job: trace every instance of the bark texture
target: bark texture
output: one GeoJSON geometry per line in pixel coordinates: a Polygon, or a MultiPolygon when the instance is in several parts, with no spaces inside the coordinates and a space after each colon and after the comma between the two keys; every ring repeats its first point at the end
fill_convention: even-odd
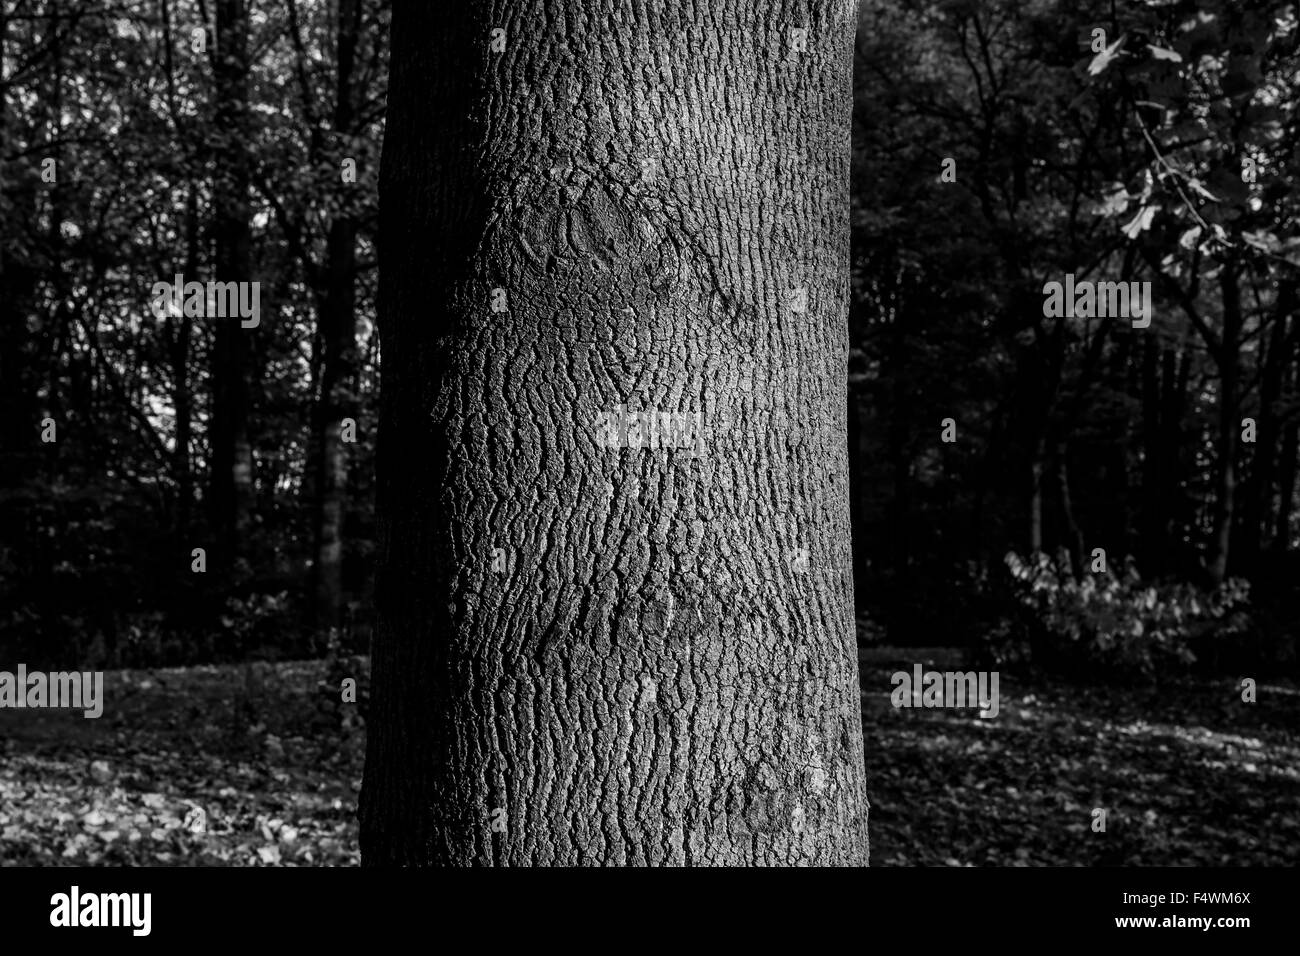
{"type": "Polygon", "coordinates": [[[867,811],[854,628],[846,455],[846,392],[850,122],[854,3],[729,0],[679,4],[568,0],[503,3],[397,0],[381,193],[382,404],[379,443],[380,564],[368,756],[361,805],[363,859],[373,864],[865,864],[867,811]],[[696,449],[602,448],[597,416],[616,407],[701,415],[704,435],[696,449]]]}

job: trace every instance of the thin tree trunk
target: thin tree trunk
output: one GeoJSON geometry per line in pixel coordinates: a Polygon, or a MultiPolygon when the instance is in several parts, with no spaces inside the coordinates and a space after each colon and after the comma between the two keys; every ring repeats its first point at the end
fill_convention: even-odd
{"type": "MultiPolygon", "coordinates": [[[[90,389],[86,387],[89,361],[79,351],[74,319],[71,291],[72,282],[65,261],[65,243],[61,227],[65,218],[67,169],[63,165],[63,73],[62,42],[64,37],[61,5],[56,2],[50,4],[50,74],[47,98],[46,128],[40,133],[48,146],[47,158],[54,160],[55,182],[42,188],[47,190],[48,212],[45,217],[44,258],[38,273],[47,285],[56,332],[53,350],[49,354],[50,413],[59,424],[68,423],[70,409],[75,415],[84,413],[93,434],[96,408],[90,389]]],[[[57,456],[58,447],[56,442],[51,451],[57,456]]]]}
{"type": "MultiPolygon", "coordinates": [[[[1187,410],[1193,351],[1184,341],[1177,352],[1167,350],[1163,360],[1164,400],[1162,419],[1166,424],[1163,433],[1165,448],[1162,482],[1166,492],[1164,506],[1166,529],[1165,539],[1170,543],[1170,551],[1179,555],[1178,565],[1185,577],[1193,577],[1200,565],[1200,556],[1192,554],[1182,542],[1187,536],[1185,532],[1195,525],[1194,508],[1186,493],[1186,459],[1184,455],[1184,420],[1187,410]],[[1174,544],[1180,542],[1176,552],[1174,544]]],[[[1166,570],[1174,570],[1173,566],[1167,563],[1166,570]]]]}
{"type": "Polygon", "coordinates": [[[1068,445],[1062,441],[1056,449],[1057,479],[1064,522],[1068,538],[1070,552],[1074,570],[1077,575],[1082,575],[1086,568],[1085,562],[1087,555],[1084,536],[1076,517],[1071,492],[1068,465],[1068,445]]]}
{"type": "Polygon", "coordinates": [[[1284,432],[1281,453],[1279,501],[1273,532],[1273,551],[1284,554],[1289,548],[1291,537],[1291,524],[1297,485],[1297,458],[1300,453],[1300,423],[1292,422],[1284,432]]]}
{"type": "MultiPolygon", "coordinates": [[[[695,9],[698,20],[612,0],[539,0],[525,5],[397,0],[381,190],[380,324],[383,356],[378,471],[381,558],[367,760],[360,812],[363,860],[369,864],[863,864],[867,857],[865,788],[853,614],[845,423],[852,5],[820,2],[796,18],[769,0],[721,0],[695,9]],[[619,407],[703,416],[704,435],[692,448],[602,447],[598,416],[619,407]]],[[[605,438],[631,446],[639,433],[614,429],[605,438]]]]}
{"type": "Polygon", "coordinates": [[[1220,382],[1219,424],[1217,445],[1218,461],[1217,497],[1208,573],[1213,584],[1222,583],[1226,577],[1229,565],[1237,483],[1237,454],[1241,428],[1239,386],[1240,361],[1239,344],[1242,320],[1238,262],[1232,261],[1224,265],[1220,280],[1223,304],[1223,335],[1221,353],[1218,359],[1220,382]]]}
{"type": "MultiPolygon", "coordinates": [[[[347,458],[341,434],[341,420],[356,417],[356,398],[351,388],[357,362],[355,307],[356,258],[355,253],[357,226],[346,201],[331,223],[327,239],[326,287],[321,314],[321,386],[315,416],[315,497],[314,522],[313,605],[318,626],[332,628],[341,624],[343,539],[343,526],[347,496],[347,458]]],[[[361,12],[359,0],[340,0],[338,8],[337,45],[338,72],[334,129],[341,139],[353,133],[353,72],[361,12]]]]}
{"type": "MultiPolygon", "coordinates": [[[[0,473],[0,482],[11,484],[27,473],[26,460],[35,448],[39,425],[34,398],[36,391],[29,383],[31,355],[28,308],[34,288],[34,276],[31,270],[6,254],[14,233],[26,226],[30,207],[26,196],[12,195],[8,206],[11,214],[0,220],[0,409],[0,450],[7,465],[0,473]]],[[[9,152],[9,86],[4,69],[8,30],[8,21],[4,4],[0,1],[0,198],[11,192],[5,155],[9,152]]]]}
{"type": "Polygon", "coordinates": [[[1160,364],[1160,345],[1154,337],[1147,337],[1144,343],[1142,359],[1142,420],[1143,462],[1142,513],[1139,523],[1141,530],[1141,568],[1147,575],[1158,576],[1164,573],[1168,550],[1164,473],[1168,466],[1164,433],[1165,424],[1162,415],[1160,364]]]}
{"type": "MultiPolygon", "coordinates": [[[[190,543],[188,537],[194,493],[190,449],[192,438],[192,400],[189,379],[189,366],[192,332],[192,318],[181,314],[168,320],[172,326],[171,355],[173,386],[173,402],[175,409],[175,444],[173,452],[173,467],[177,484],[176,529],[183,548],[188,553],[190,543]]],[[[197,275],[199,259],[199,216],[196,185],[191,181],[186,201],[186,243],[185,276],[197,275]]]]}
{"type": "MultiPolygon", "coordinates": [[[[1293,413],[1289,422],[1283,430],[1279,460],[1279,499],[1273,532],[1273,551],[1283,554],[1289,550],[1291,537],[1291,521],[1295,500],[1300,453],[1300,420],[1293,413]]],[[[1300,327],[1300,315],[1292,319],[1294,346],[1293,362],[1290,372],[1290,383],[1289,392],[1292,409],[1300,393],[1300,327]]]]}
{"type": "Polygon", "coordinates": [[[1031,397],[1027,415],[1027,426],[1030,435],[1029,448],[1029,484],[1028,512],[1029,552],[1036,554],[1044,550],[1044,477],[1048,472],[1049,434],[1053,429],[1052,410],[1055,406],[1060,387],[1064,356],[1062,324],[1058,324],[1048,333],[1037,340],[1032,353],[1036,356],[1035,366],[1025,371],[1028,393],[1031,397]]]}
{"type": "Polygon", "coordinates": [[[1279,409],[1284,377],[1290,364],[1292,350],[1287,335],[1287,318],[1295,307],[1295,284],[1284,279],[1279,284],[1273,319],[1273,327],[1262,362],[1257,438],[1251,459],[1251,468],[1244,492],[1243,514],[1236,527],[1237,537],[1234,549],[1247,573],[1253,573],[1258,559],[1266,546],[1266,538],[1275,526],[1273,505],[1275,477],[1277,473],[1278,456],[1282,449],[1279,421],[1279,409]]]}
{"type": "Polygon", "coordinates": [[[1043,476],[1045,469],[1045,440],[1041,436],[1034,444],[1031,450],[1030,471],[1030,484],[1028,505],[1029,517],[1029,550],[1032,555],[1043,551],[1043,476]]]}
{"type": "MultiPolygon", "coordinates": [[[[893,376],[890,399],[889,450],[894,486],[893,500],[888,522],[893,578],[896,587],[908,580],[911,561],[911,530],[913,526],[913,481],[910,448],[912,407],[915,396],[909,393],[910,384],[902,374],[893,376]]],[[[890,369],[904,369],[909,367],[905,311],[901,309],[892,318],[888,339],[890,369]]]]}
{"type": "MultiPolygon", "coordinates": [[[[214,61],[217,150],[213,200],[216,280],[222,282],[253,282],[251,255],[248,134],[248,11],[245,0],[217,0],[214,61]]],[[[217,549],[224,570],[240,554],[247,531],[252,500],[252,454],[249,434],[250,368],[249,330],[242,327],[238,318],[215,318],[211,373],[213,393],[210,432],[211,457],[209,497],[217,549]]]]}

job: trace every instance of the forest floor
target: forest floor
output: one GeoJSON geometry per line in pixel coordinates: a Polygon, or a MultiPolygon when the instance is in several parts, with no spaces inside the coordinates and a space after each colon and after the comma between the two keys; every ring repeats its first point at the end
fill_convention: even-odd
{"type": "MultiPolygon", "coordinates": [[[[929,669],[959,669],[950,652],[875,649],[863,658],[863,697],[873,865],[1296,865],[1300,851],[1300,690],[1262,684],[1255,704],[1243,704],[1235,680],[1130,688],[1079,687],[1039,681],[1028,687],[1003,674],[998,718],[982,720],[971,710],[892,708],[890,674],[919,662],[929,669]],[[1105,832],[1093,831],[1096,808],[1107,810],[1105,832]]],[[[97,721],[61,711],[0,711],[0,865],[355,865],[359,858],[354,810],[361,777],[364,731],[349,709],[325,706],[323,661],[108,673],[104,695],[114,705],[97,721]]]]}
{"type": "Polygon", "coordinates": [[[1300,689],[1260,682],[1255,703],[1243,703],[1237,680],[1171,682],[1157,687],[1085,687],[1038,679],[1031,686],[1001,674],[1000,710],[995,719],[979,719],[975,710],[893,708],[890,675],[920,662],[928,670],[965,670],[950,650],[883,649],[862,655],[863,699],[873,865],[1099,865],[1103,866],[1296,865],[1300,860],[1300,689]],[[1097,809],[1106,809],[1104,833],[1093,829],[1097,809]]]}

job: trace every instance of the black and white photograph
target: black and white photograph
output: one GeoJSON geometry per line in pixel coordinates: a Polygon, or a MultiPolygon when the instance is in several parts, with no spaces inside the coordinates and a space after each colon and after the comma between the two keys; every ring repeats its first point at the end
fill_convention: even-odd
{"type": "MultiPolygon", "coordinates": [[[[1288,923],[1280,901],[1250,882],[1300,863],[1300,11],[1294,0],[0,0],[0,914],[50,940],[201,939],[176,900],[201,886],[213,906],[268,906],[272,895],[323,911],[356,906],[358,886],[428,887],[415,872],[468,868],[798,869],[916,924],[938,899],[966,895],[1014,943],[1033,917],[1119,938],[1256,945],[1288,923]]],[[[713,893],[714,878],[681,876],[654,892],[713,893]]]]}

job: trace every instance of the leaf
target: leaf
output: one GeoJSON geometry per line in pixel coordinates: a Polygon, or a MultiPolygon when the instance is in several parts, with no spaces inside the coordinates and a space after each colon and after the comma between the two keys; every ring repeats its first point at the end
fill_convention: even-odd
{"type": "Polygon", "coordinates": [[[1270,254],[1276,252],[1281,247],[1275,234],[1262,230],[1251,232],[1244,232],[1241,237],[1248,245],[1270,254]]]}
{"type": "Polygon", "coordinates": [[[196,806],[192,806],[187,812],[182,825],[185,829],[194,834],[199,835],[205,834],[207,829],[207,816],[206,812],[203,808],[196,806]]]}
{"type": "Polygon", "coordinates": [[[1143,206],[1130,222],[1123,227],[1124,234],[1130,239],[1136,239],[1139,234],[1149,228],[1154,218],[1157,206],[1143,206]]]}
{"type": "Polygon", "coordinates": [[[1117,54],[1119,49],[1126,39],[1126,35],[1122,35],[1114,43],[1095,56],[1090,63],[1088,69],[1088,74],[1093,77],[1104,71],[1117,54]]]}
{"type": "Polygon", "coordinates": [[[1125,187],[1119,183],[1114,183],[1103,196],[1098,206],[1097,211],[1100,216],[1107,217],[1121,215],[1127,210],[1130,202],[1130,197],[1125,187]]]}
{"type": "Polygon", "coordinates": [[[1176,51],[1152,45],[1148,47],[1149,51],[1155,59],[1176,62],[1182,62],[1182,57],[1176,51]]]}

